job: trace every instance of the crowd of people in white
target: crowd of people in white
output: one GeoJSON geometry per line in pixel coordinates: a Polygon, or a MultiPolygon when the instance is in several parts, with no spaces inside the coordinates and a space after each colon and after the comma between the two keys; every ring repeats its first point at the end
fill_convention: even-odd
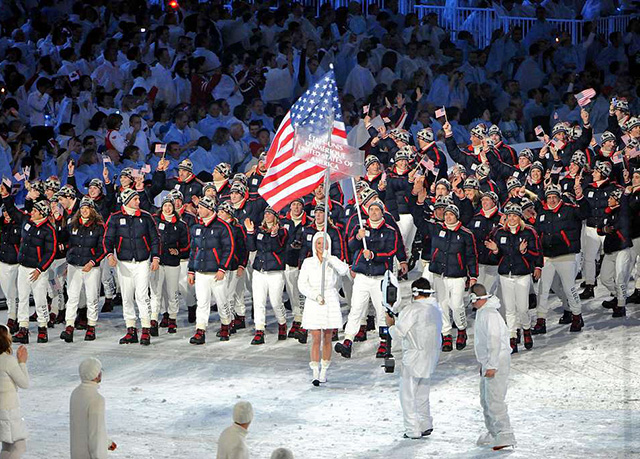
{"type": "MultiPolygon", "coordinates": [[[[511,352],[533,348],[533,336],[547,332],[551,290],[562,299],[563,311],[558,321],[574,332],[583,331],[582,301],[593,297],[598,281],[613,297],[602,304],[617,318],[626,316],[626,304],[640,304],[640,275],[631,292],[628,285],[640,253],[640,129],[638,87],[640,20],[632,19],[626,31],[603,37],[587,25],[579,45],[545,21],[546,12],[561,8],[560,2],[499,1],[503,9],[531,7],[538,21],[531,29],[496,30],[489,47],[478,47],[472,34],[461,31],[453,40],[434,15],[399,14],[396,1],[369,5],[365,15],[359,2],[335,9],[328,4],[313,12],[294,2],[270,9],[267,4],[234,2],[233,7],[189,1],[149,7],[146,1],[62,0],[16,0],[0,11],[0,165],[3,214],[0,220],[0,284],[8,309],[7,327],[16,343],[30,343],[29,322],[37,322],[37,342],[47,343],[50,329],[62,324],[61,339],[72,343],[78,330],[86,330],[84,340],[97,339],[100,315],[122,304],[126,332],[119,343],[149,345],[163,328],[171,335],[187,323],[195,326],[191,344],[205,344],[213,310],[220,324],[215,336],[224,341],[254,322],[253,345],[265,344],[268,302],[277,318],[277,340],[294,338],[304,344],[312,334],[311,365],[314,383],[325,383],[333,347],[348,359],[355,343],[386,324],[379,280],[390,269],[403,278],[416,267],[431,284],[442,312],[441,351],[463,350],[467,343],[467,293],[477,282],[501,299],[511,352]],[[349,142],[365,152],[365,174],[355,182],[356,199],[346,198],[341,185],[321,186],[277,212],[262,199],[258,189],[267,171],[266,154],[276,131],[291,104],[334,66],[349,142]],[[543,147],[515,149],[509,145],[538,139],[543,147]],[[327,265],[324,289],[318,273],[327,265]],[[349,307],[345,324],[340,306],[349,307]]],[[[388,344],[382,339],[375,356],[385,356],[388,344]]]]}

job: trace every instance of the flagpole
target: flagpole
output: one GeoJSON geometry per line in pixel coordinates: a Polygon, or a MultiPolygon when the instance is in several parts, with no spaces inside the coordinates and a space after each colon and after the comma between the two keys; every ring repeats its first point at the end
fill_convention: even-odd
{"type": "MultiPolygon", "coordinates": [[[[360,228],[364,228],[359,200],[354,177],[351,177],[351,180],[353,188],[355,200],[355,204],[358,218],[359,222],[360,228]]],[[[366,238],[362,239],[364,250],[368,250],[367,247],[366,238]]]]}
{"type": "Polygon", "coordinates": [[[331,255],[329,252],[325,257],[325,248],[328,247],[328,226],[330,190],[330,158],[331,142],[333,127],[333,115],[330,118],[330,126],[328,134],[327,149],[327,162],[325,170],[324,186],[325,198],[324,206],[325,210],[324,217],[323,246],[323,254],[321,274],[321,289],[320,296],[324,302],[325,286],[326,270],[327,256],[331,255]]]}

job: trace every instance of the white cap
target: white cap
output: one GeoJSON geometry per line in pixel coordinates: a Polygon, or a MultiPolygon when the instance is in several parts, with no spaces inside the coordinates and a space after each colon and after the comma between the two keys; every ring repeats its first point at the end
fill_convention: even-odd
{"type": "Polygon", "coordinates": [[[101,372],[102,368],[102,363],[97,359],[92,357],[86,359],[80,364],[79,369],[79,373],[81,381],[91,381],[97,378],[101,372]]]}
{"type": "Polygon", "coordinates": [[[273,451],[270,457],[270,459],[294,459],[294,457],[292,451],[286,448],[277,448],[277,449],[273,451]]]}
{"type": "Polygon", "coordinates": [[[250,423],[253,419],[253,409],[251,403],[246,401],[241,401],[236,403],[233,409],[233,422],[240,424],[250,423]]]}

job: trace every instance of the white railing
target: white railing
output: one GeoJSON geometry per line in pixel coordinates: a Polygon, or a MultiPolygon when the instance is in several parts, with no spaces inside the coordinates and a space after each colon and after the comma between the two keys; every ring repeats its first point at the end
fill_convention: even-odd
{"type": "MultiPolygon", "coordinates": [[[[503,29],[506,33],[512,26],[521,26],[524,38],[535,22],[537,18],[521,17],[499,16],[495,10],[488,8],[470,8],[464,7],[452,8],[439,5],[415,5],[414,10],[420,19],[431,13],[437,14],[438,24],[451,34],[452,41],[460,31],[467,31],[473,34],[478,46],[485,47],[490,44],[493,32],[497,29],[503,29]]],[[[559,32],[568,32],[572,38],[573,44],[578,44],[584,39],[583,35],[584,25],[592,21],[587,21],[571,19],[546,19],[559,32]]],[[[621,15],[598,18],[596,22],[596,31],[607,36],[613,32],[620,32],[624,33],[633,15],[621,15]]]]}

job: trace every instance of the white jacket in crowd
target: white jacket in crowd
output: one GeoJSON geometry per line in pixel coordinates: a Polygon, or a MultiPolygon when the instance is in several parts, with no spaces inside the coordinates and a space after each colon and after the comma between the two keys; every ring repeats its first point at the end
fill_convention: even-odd
{"type": "Polygon", "coordinates": [[[98,393],[99,384],[93,381],[84,381],[73,391],[70,403],[70,425],[71,459],[106,459],[108,455],[108,449],[111,444],[107,434],[105,418],[105,399],[98,393]]]}
{"type": "Polygon", "coordinates": [[[25,363],[18,363],[15,355],[4,353],[0,355],[0,441],[4,443],[14,443],[18,441],[27,439],[27,430],[23,419],[20,412],[20,407],[17,388],[26,389],[29,385],[29,377],[26,365],[25,363]]]}
{"type": "Polygon", "coordinates": [[[217,454],[216,459],[249,459],[249,451],[245,441],[248,431],[236,423],[226,428],[219,437],[217,454]]]}
{"type": "Polygon", "coordinates": [[[481,370],[483,375],[490,369],[500,370],[504,368],[507,372],[509,370],[511,354],[511,350],[509,340],[509,333],[504,320],[499,312],[500,306],[500,301],[496,296],[492,296],[487,301],[485,305],[477,311],[474,332],[474,346],[476,357],[481,366],[481,370]]]}

